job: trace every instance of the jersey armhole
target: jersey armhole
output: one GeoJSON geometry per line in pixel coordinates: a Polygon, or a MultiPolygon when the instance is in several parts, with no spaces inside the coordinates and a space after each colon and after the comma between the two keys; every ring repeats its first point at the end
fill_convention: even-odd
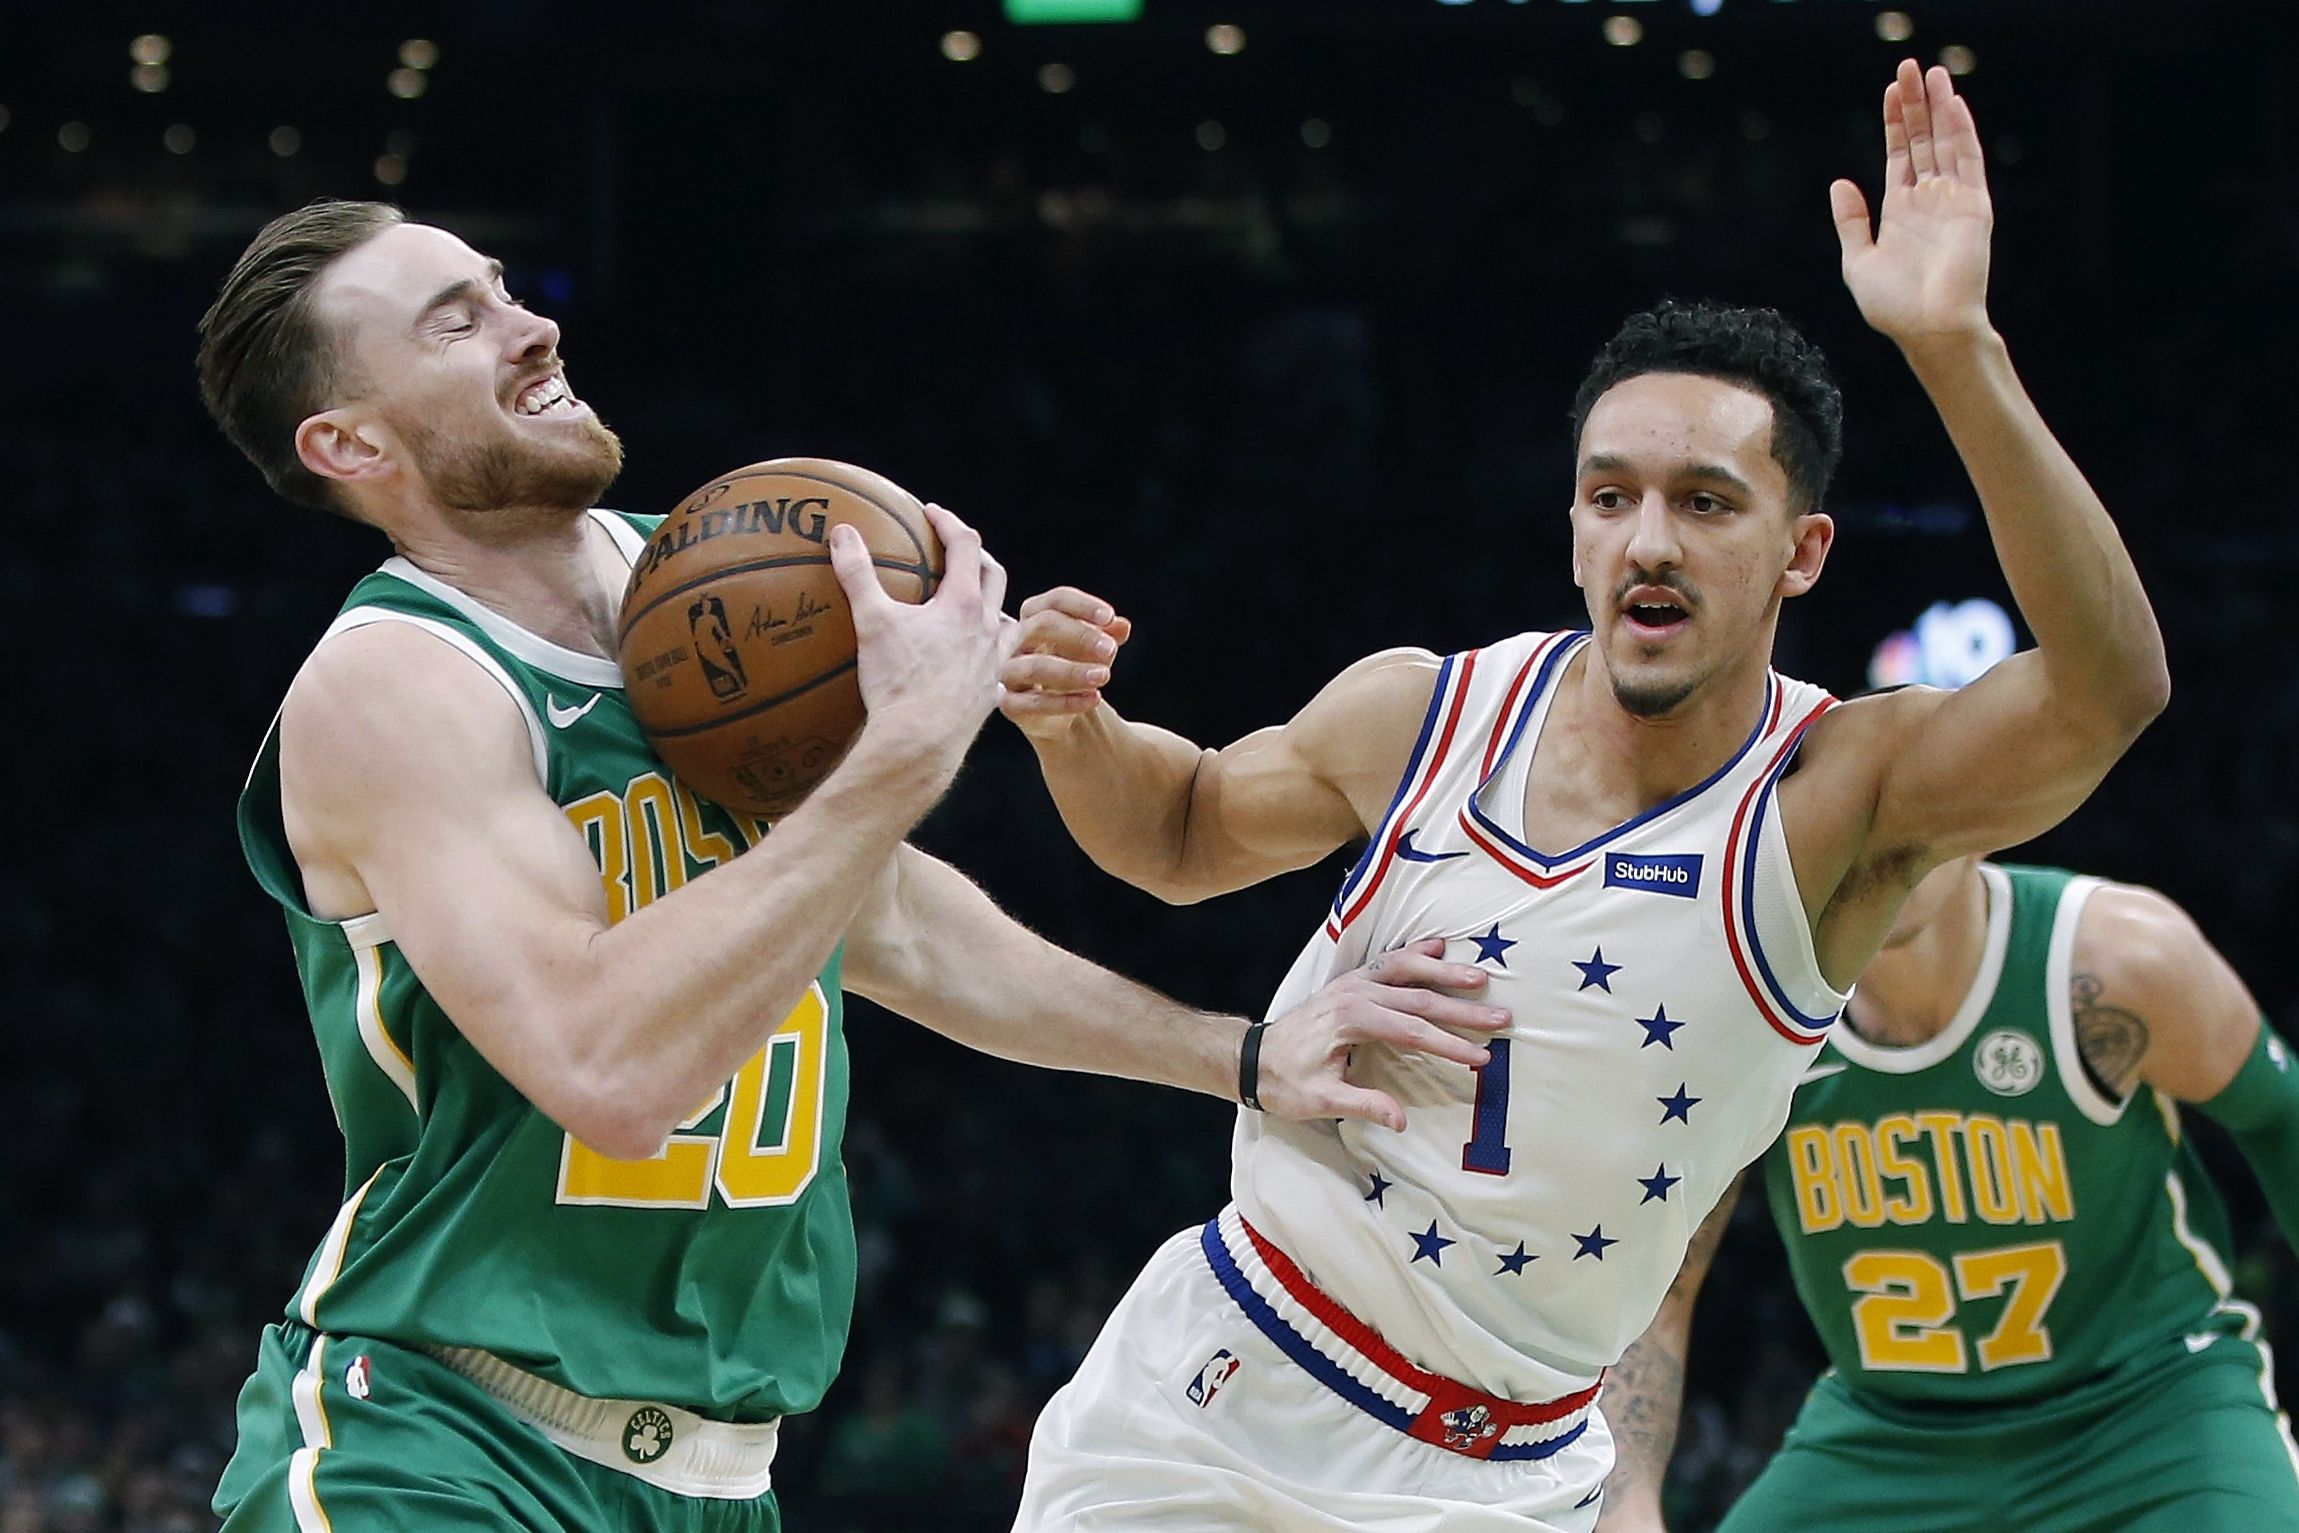
{"type": "Polygon", "coordinates": [[[2070,879],[2063,889],[2055,909],[2045,971],[2045,1001],[2053,1054],[2063,1088],[2081,1113],[2096,1125],[2111,1126],[2118,1123],[2133,1099],[2114,1100],[2099,1088],[2083,1060],[2075,1031],[2070,998],[2073,952],[2083,909],[2102,882],[2096,878],[2081,876],[2070,879]]]}

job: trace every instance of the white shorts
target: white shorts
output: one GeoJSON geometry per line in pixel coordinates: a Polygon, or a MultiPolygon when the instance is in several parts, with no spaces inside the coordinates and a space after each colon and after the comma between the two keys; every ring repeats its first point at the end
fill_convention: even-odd
{"type": "Polygon", "coordinates": [[[1472,1458],[1415,1438],[1361,1410],[1291,1359],[1246,1315],[1210,1268],[1199,1230],[1192,1228],[1162,1245],[1115,1310],[1073,1380],[1050,1401],[1033,1434],[1017,1531],[1222,1530],[1425,1533],[1590,1533],[1600,1510],[1602,1481],[1614,1461],[1610,1433],[1594,1409],[1580,1435],[1545,1458],[1509,1461],[1472,1458]]]}

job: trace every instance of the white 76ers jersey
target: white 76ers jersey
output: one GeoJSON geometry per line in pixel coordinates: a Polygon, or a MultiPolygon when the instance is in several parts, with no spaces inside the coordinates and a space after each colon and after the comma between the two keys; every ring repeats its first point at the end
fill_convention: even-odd
{"type": "Polygon", "coordinates": [[[1273,1019],[1374,954],[1442,935],[1450,960],[1477,963],[1491,975],[1488,999],[1514,1013],[1483,1068],[1361,1048],[1354,1076],[1397,1097],[1410,1120],[1404,1134],[1356,1121],[1289,1123],[1241,1112],[1234,1150],[1233,1192],[1242,1215],[1317,1285],[1419,1366],[1511,1400],[1545,1400],[1588,1388],[1645,1329],[1678,1271],[1691,1235],[1731,1180],[1781,1129],[1796,1079],[1845,1001],[1820,975],[1773,797],[1803,729],[1832,702],[1819,688],[1772,675],[1743,746],[1705,782],[1580,846],[1557,852],[1523,819],[1529,768],[1559,681],[1586,635],[1528,634],[1446,660],[1406,774],[1366,853],[1269,1007],[1273,1019]]]}

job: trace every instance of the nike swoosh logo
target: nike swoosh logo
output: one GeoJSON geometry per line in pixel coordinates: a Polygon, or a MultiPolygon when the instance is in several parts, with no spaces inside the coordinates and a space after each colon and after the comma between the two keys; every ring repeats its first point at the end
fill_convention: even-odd
{"type": "Polygon", "coordinates": [[[1844,1063],[1836,1063],[1812,1066],[1795,1082],[1798,1087],[1844,1072],[1850,1067],[1844,1063]]]}
{"type": "Polygon", "coordinates": [[[567,707],[559,704],[554,696],[546,693],[546,713],[550,724],[555,728],[563,729],[569,727],[582,718],[597,704],[602,694],[594,693],[592,697],[579,707],[567,707]]]}
{"type": "Polygon", "coordinates": [[[1409,829],[1399,839],[1396,846],[1396,854],[1406,860],[1428,863],[1439,862],[1468,855],[1465,851],[1430,853],[1418,850],[1412,844],[1417,831],[1409,829]]]}

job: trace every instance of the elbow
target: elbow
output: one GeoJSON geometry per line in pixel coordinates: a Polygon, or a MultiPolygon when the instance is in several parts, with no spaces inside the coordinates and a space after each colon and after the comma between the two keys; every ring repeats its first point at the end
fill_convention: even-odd
{"type": "Polygon", "coordinates": [[[2135,736],[2164,712],[2170,700],[2172,687],[2168,665],[2159,645],[2137,679],[2132,698],[2132,726],[2135,736]]]}
{"type": "Polygon", "coordinates": [[[659,1156],[681,1122],[693,1113],[694,1101],[669,1102],[656,1083],[634,1078],[635,1071],[610,1064],[566,1060],[536,1099],[536,1105],[571,1136],[590,1149],[615,1160],[644,1160],[659,1156]]]}
{"type": "Polygon", "coordinates": [[[545,1111],[565,1131],[588,1148],[611,1159],[628,1161],[645,1160],[660,1155],[678,1125],[678,1113],[655,1110],[651,1105],[634,1099],[635,1093],[596,1088],[586,1089],[570,1085],[556,1094],[558,1099],[545,1111]]]}

